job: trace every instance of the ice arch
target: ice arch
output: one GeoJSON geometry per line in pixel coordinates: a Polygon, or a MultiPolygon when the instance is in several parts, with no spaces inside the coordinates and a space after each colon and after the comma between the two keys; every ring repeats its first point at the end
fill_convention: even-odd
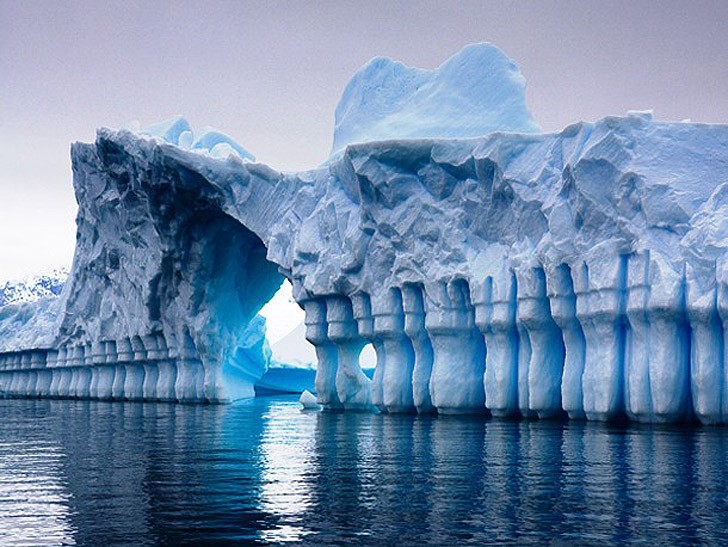
{"type": "Polygon", "coordinates": [[[220,197],[202,174],[170,161],[159,162],[159,156],[142,142],[134,155],[120,141],[102,140],[93,145],[76,144],[73,149],[74,181],[79,208],[77,244],[72,271],[61,300],[52,347],[40,346],[37,360],[46,362],[43,371],[13,374],[9,388],[12,393],[96,398],[224,402],[254,395],[253,385],[269,365],[270,351],[265,336],[265,322],[257,313],[272,296],[285,278],[268,258],[266,247],[260,237],[220,206],[220,197]]]}
{"type": "MultiPolygon", "coordinates": [[[[221,216],[196,223],[191,227],[193,240],[199,242],[199,251],[190,252],[192,256],[182,257],[179,264],[186,264],[179,276],[183,279],[189,274],[189,315],[205,319],[204,327],[196,331],[192,338],[198,353],[205,356],[205,398],[214,401],[223,401],[252,396],[254,383],[263,375],[270,361],[270,351],[265,335],[264,319],[257,314],[277,291],[284,279],[274,264],[266,260],[266,247],[257,236],[229,217],[221,216]]],[[[174,298],[179,298],[180,291],[172,286],[174,298]]],[[[194,248],[194,244],[183,244],[179,248],[194,248]]],[[[162,292],[157,288],[157,296],[162,292]]]]}

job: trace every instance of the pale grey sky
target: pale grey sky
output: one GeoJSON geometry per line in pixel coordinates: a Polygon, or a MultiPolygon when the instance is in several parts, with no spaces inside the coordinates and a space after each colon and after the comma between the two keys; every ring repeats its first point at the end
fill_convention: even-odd
{"type": "Polygon", "coordinates": [[[385,55],[425,69],[435,67],[469,42],[492,41],[517,62],[528,81],[527,101],[535,117],[546,130],[557,130],[574,121],[589,120],[634,109],[655,108],[656,118],[728,123],[728,1],[618,1],[344,2],[232,2],[212,1],[140,2],[0,1],[0,279],[70,263],[73,249],[75,205],[71,184],[69,145],[74,140],[91,141],[97,126],[120,127],[133,118],[145,124],[184,113],[196,127],[212,125],[232,135],[261,160],[278,169],[293,170],[315,166],[327,157],[331,145],[334,107],[350,76],[372,56],[385,55]]]}

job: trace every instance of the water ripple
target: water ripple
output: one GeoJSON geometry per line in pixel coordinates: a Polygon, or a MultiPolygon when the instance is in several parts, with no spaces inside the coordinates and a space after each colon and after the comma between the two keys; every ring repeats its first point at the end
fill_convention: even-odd
{"type": "Polygon", "coordinates": [[[301,413],[293,398],[261,398],[229,406],[208,406],[97,402],[0,400],[0,545],[177,545],[198,544],[408,545],[589,543],[721,544],[728,524],[727,430],[722,428],[622,427],[575,423],[486,421],[481,419],[345,414],[301,413]]]}

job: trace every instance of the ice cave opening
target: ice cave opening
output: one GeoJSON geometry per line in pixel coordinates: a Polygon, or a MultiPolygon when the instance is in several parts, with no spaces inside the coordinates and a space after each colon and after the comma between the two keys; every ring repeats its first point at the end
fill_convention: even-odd
{"type": "Polygon", "coordinates": [[[285,279],[276,265],[266,259],[267,249],[258,236],[230,217],[215,211],[198,212],[187,220],[187,226],[178,232],[178,237],[189,240],[187,244],[171,246],[172,249],[188,249],[180,256],[174,256],[174,251],[163,260],[163,264],[177,264],[164,267],[153,293],[161,302],[149,308],[162,308],[156,314],[176,317],[185,316],[195,318],[190,328],[194,345],[202,358],[204,370],[204,399],[210,401],[228,401],[252,396],[254,383],[263,375],[270,361],[270,355],[265,336],[265,321],[258,313],[273,297],[285,279]],[[175,303],[188,307],[188,312],[180,314],[166,308],[175,303]]]}
{"type": "Polygon", "coordinates": [[[374,347],[371,343],[367,343],[362,349],[359,355],[359,363],[363,371],[370,377],[373,375],[373,371],[376,365],[376,353],[374,347]]]}
{"type": "Polygon", "coordinates": [[[273,296],[261,309],[259,313],[266,321],[266,338],[271,349],[271,358],[273,366],[282,365],[299,368],[315,368],[316,356],[314,347],[305,338],[304,312],[294,299],[292,293],[292,285],[288,279],[284,279],[278,290],[273,296]]]}
{"type": "Polygon", "coordinates": [[[271,351],[269,368],[255,384],[256,395],[263,395],[279,393],[299,394],[305,391],[315,392],[316,358],[316,349],[306,338],[305,313],[295,301],[292,294],[292,284],[285,278],[277,292],[259,312],[266,322],[266,338],[271,351]]]}

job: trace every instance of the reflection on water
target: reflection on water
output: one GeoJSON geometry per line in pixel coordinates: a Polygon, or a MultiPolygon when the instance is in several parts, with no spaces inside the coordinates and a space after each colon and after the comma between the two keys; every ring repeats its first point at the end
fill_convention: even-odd
{"type": "Polygon", "coordinates": [[[604,543],[641,542],[653,544],[721,543],[728,523],[727,429],[717,428],[690,430],[662,427],[621,427],[592,424],[486,421],[481,419],[341,414],[300,413],[294,398],[260,398],[230,406],[209,407],[162,404],[0,400],[0,544],[154,545],[260,543],[406,545],[410,544],[509,543],[604,543]]]}
{"type": "Polygon", "coordinates": [[[69,522],[69,497],[59,479],[61,475],[61,460],[63,455],[58,446],[42,438],[29,438],[0,443],[0,524],[0,544],[16,543],[34,545],[46,543],[63,544],[74,544],[69,522]]]}

